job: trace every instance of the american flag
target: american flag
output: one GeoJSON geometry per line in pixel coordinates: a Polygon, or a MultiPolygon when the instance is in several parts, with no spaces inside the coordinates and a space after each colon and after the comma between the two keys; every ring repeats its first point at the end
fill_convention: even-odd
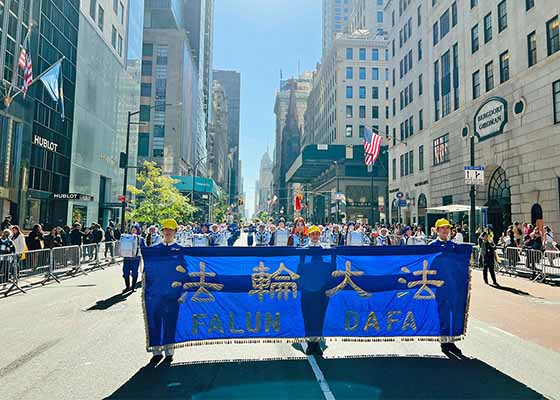
{"type": "Polygon", "coordinates": [[[31,56],[28,51],[29,45],[29,33],[28,33],[23,43],[21,50],[19,61],[19,66],[23,69],[24,75],[24,81],[22,91],[25,97],[30,85],[33,81],[33,74],[32,61],[31,56]]]}
{"type": "Polygon", "coordinates": [[[373,165],[379,156],[381,147],[382,137],[376,133],[372,132],[367,126],[364,130],[364,142],[365,164],[368,166],[373,165]]]}

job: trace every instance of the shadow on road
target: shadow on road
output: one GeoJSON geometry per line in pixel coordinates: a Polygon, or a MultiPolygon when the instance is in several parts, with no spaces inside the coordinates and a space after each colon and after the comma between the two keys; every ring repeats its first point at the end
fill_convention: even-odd
{"type": "MultiPolygon", "coordinates": [[[[128,292],[124,293],[119,293],[109,298],[102,300],[96,302],[96,304],[86,309],[85,311],[97,311],[106,310],[115,305],[121,302],[126,301],[129,296],[133,294],[132,292],[128,292]]],[[[136,289],[142,288],[142,283],[140,282],[136,284],[136,289]]]]}
{"type": "MultiPolygon", "coordinates": [[[[452,360],[436,358],[406,357],[389,357],[387,358],[333,359],[329,360],[319,359],[318,363],[335,398],[400,399],[425,398],[452,399],[464,398],[489,399],[503,398],[514,399],[542,399],[543,396],[479,360],[452,360]]],[[[144,367],[107,399],[177,399],[181,398],[228,399],[278,399],[295,398],[324,399],[323,393],[307,360],[289,361],[243,362],[162,366],[155,368],[144,367]]]]}
{"type": "Polygon", "coordinates": [[[510,293],[522,296],[532,296],[530,293],[523,291],[519,289],[514,288],[505,286],[498,286],[492,285],[493,288],[497,290],[501,290],[503,291],[510,292],[510,293]]]}

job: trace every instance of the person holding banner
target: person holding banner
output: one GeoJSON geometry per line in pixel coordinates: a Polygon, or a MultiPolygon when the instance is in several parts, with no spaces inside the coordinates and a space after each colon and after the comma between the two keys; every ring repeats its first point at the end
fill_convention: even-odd
{"type": "Polygon", "coordinates": [[[452,225],[450,223],[447,219],[442,218],[437,220],[435,225],[435,229],[437,234],[437,238],[429,245],[433,246],[454,247],[455,243],[451,241],[451,229],[452,225]]]}
{"type": "MultiPolygon", "coordinates": [[[[167,338],[174,338],[175,334],[178,315],[179,305],[175,297],[170,298],[166,295],[162,295],[157,310],[156,320],[161,321],[162,337],[167,338]]],[[[164,219],[161,223],[163,237],[162,242],[154,247],[159,248],[168,248],[172,250],[179,250],[183,247],[176,243],[176,236],[178,225],[174,219],[164,219]]],[[[156,365],[162,360],[164,351],[166,356],[162,363],[169,364],[173,361],[174,349],[170,347],[162,349],[156,349],[152,350],[153,356],[149,364],[156,365]]],[[[169,296],[174,296],[171,293],[169,296]]]]}
{"type": "Polygon", "coordinates": [[[135,292],[138,277],[138,273],[140,262],[140,251],[141,243],[139,234],[140,232],[140,227],[134,224],[131,228],[130,235],[122,235],[120,241],[120,246],[123,257],[123,276],[125,284],[125,287],[122,292],[123,294],[129,292],[135,292]],[[132,285],[130,279],[132,276],[132,285]]]}
{"type": "Polygon", "coordinates": [[[302,217],[298,217],[294,223],[294,228],[288,240],[288,246],[299,247],[303,247],[307,245],[309,239],[308,236],[308,230],[305,224],[305,219],[302,217]]]}
{"type": "Polygon", "coordinates": [[[286,228],[285,221],[282,217],[277,223],[277,227],[275,231],[272,235],[270,243],[271,246],[287,246],[290,234],[286,228]]]}
{"type": "Polygon", "coordinates": [[[255,243],[257,247],[259,247],[268,246],[270,241],[270,234],[266,229],[266,225],[262,222],[258,225],[258,229],[255,235],[255,243]]]}

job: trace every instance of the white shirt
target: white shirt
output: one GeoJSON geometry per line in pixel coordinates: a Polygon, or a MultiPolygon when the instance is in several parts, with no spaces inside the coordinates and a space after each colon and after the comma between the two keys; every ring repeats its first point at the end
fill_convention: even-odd
{"type": "Polygon", "coordinates": [[[459,232],[457,232],[454,239],[452,240],[456,243],[463,243],[464,241],[463,234],[459,232]]]}

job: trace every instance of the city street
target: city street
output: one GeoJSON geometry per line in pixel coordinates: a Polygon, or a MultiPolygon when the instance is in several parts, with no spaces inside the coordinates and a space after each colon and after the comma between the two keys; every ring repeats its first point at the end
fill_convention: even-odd
{"type": "Polygon", "coordinates": [[[560,342],[557,334],[560,329],[560,289],[530,282],[524,279],[498,276],[502,290],[483,285],[480,271],[474,271],[468,337],[458,345],[469,359],[451,360],[443,357],[436,343],[407,343],[333,344],[325,351],[324,358],[307,357],[288,345],[238,345],[195,347],[177,350],[172,366],[145,367],[150,357],[145,351],[145,337],[140,290],[127,297],[121,296],[120,267],[112,268],[30,290],[27,295],[14,295],[0,300],[3,350],[0,354],[0,380],[3,399],[108,399],[235,398],[291,398],[336,399],[359,398],[503,398],[533,399],[542,398],[560,399],[560,342]],[[224,360],[209,363],[204,360],[224,360]]]}

